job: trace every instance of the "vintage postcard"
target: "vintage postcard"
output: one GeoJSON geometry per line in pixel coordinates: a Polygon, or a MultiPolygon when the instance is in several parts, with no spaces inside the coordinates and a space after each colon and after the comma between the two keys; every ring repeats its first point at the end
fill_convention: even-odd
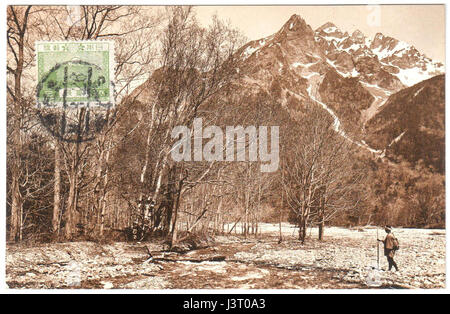
{"type": "MultiPolygon", "coordinates": [[[[6,37],[7,167],[5,172],[6,284],[8,291],[23,289],[136,289],[145,290],[202,289],[217,290],[290,289],[297,291],[349,289],[411,289],[415,291],[446,288],[445,116],[445,5],[352,5],[242,6],[48,5],[7,5],[6,37]]],[[[215,303],[192,297],[181,305],[186,309],[261,309],[268,305],[264,297],[215,303]]]]}

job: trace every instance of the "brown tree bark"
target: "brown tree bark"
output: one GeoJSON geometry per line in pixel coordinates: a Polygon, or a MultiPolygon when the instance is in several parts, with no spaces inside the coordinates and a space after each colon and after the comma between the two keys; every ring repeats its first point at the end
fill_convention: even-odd
{"type": "Polygon", "coordinates": [[[323,193],[320,197],[319,210],[319,233],[318,237],[321,242],[323,239],[324,231],[324,227],[325,219],[324,215],[325,207],[324,209],[325,203],[324,197],[323,193]]]}
{"type": "Polygon", "coordinates": [[[75,230],[75,215],[76,205],[77,183],[77,175],[76,171],[75,166],[72,166],[69,177],[70,184],[69,185],[69,193],[68,198],[65,215],[65,232],[64,234],[66,239],[70,241],[75,230]]]}
{"type": "Polygon", "coordinates": [[[177,238],[177,223],[179,207],[180,203],[180,199],[183,181],[183,178],[179,183],[179,185],[176,198],[176,203],[174,207],[174,211],[172,221],[172,230],[171,235],[170,248],[171,248],[176,244],[177,238]]]}
{"type": "Polygon", "coordinates": [[[54,175],[54,201],[52,221],[52,229],[55,236],[59,235],[60,223],[59,219],[61,210],[60,208],[61,202],[61,162],[60,149],[58,140],[55,140],[55,152],[54,156],[55,160],[54,175]]]}
{"type": "Polygon", "coordinates": [[[323,241],[324,229],[324,221],[322,220],[319,224],[319,240],[322,241],[323,241]]]}

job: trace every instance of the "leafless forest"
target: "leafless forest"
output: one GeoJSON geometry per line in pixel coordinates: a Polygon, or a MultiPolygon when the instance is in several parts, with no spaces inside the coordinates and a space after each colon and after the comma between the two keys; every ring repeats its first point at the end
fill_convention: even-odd
{"type": "MultiPolygon", "coordinates": [[[[318,104],[317,98],[297,95],[307,80],[292,78],[292,73],[282,73],[274,80],[257,70],[277,63],[275,57],[264,59],[257,65],[255,56],[242,58],[248,40],[236,28],[214,17],[208,25],[200,25],[193,7],[80,6],[76,14],[65,6],[8,6],[7,14],[7,238],[12,254],[23,245],[31,250],[34,246],[85,243],[114,247],[118,242],[148,243],[147,248],[169,252],[208,246],[214,238],[245,246],[268,237],[276,244],[267,251],[278,248],[327,245],[327,228],[345,227],[354,229],[390,224],[396,227],[425,228],[445,228],[443,141],[428,142],[431,153],[425,156],[406,148],[380,156],[357,144],[365,134],[356,131],[360,126],[353,115],[359,108],[336,109],[347,133],[335,131],[336,120],[318,104]],[[115,41],[115,107],[108,109],[71,109],[70,123],[60,109],[48,109],[44,112],[36,107],[35,41],[110,40],[115,41]],[[170,154],[175,140],[171,136],[172,129],[180,124],[191,127],[196,117],[203,117],[203,125],[228,126],[280,126],[280,162],[278,171],[266,174],[260,171],[261,161],[174,161],[170,154]],[[87,128],[88,118],[97,114],[104,116],[104,123],[97,129],[87,128]],[[62,123],[69,123],[77,131],[64,137],[58,133],[62,123]],[[256,80],[266,80],[264,84],[257,84],[256,80]],[[265,230],[270,223],[270,235],[265,230]]],[[[355,83],[342,84],[341,92],[350,94],[357,100],[370,93],[351,90],[355,83]]],[[[339,101],[322,87],[310,92],[322,95],[321,100],[330,104],[339,101]]],[[[282,28],[277,35],[282,47],[290,37],[282,37],[282,28]]],[[[383,135],[372,135],[372,143],[385,141],[383,135]]],[[[331,242],[338,241],[338,233],[331,242]]]]}

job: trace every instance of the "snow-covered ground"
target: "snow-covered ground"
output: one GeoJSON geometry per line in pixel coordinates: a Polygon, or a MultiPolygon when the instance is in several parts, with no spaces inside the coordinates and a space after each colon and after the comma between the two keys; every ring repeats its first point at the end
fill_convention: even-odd
{"type": "MultiPolygon", "coordinates": [[[[380,246],[380,270],[377,270],[377,231],[375,227],[352,229],[333,227],[326,228],[324,241],[317,241],[317,229],[308,230],[308,241],[303,246],[297,239],[297,229],[287,223],[282,223],[283,242],[279,243],[279,224],[259,224],[260,235],[246,239],[233,233],[216,237],[215,242],[205,248],[182,253],[164,251],[165,246],[160,243],[129,243],[99,244],[88,242],[45,244],[36,247],[8,246],[6,260],[6,280],[9,288],[86,288],[109,289],[113,288],[128,289],[206,288],[277,289],[331,289],[380,287],[385,288],[445,288],[445,230],[393,229],[400,242],[400,249],[395,258],[400,268],[399,273],[386,271],[387,263],[380,246]],[[152,252],[155,260],[147,261],[146,244],[152,252]]],[[[384,237],[384,231],[379,229],[379,237],[384,237]]]]}
{"type": "MultiPolygon", "coordinates": [[[[369,227],[352,229],[336,227],[325,228],[324,242],[313,241],[297,248],[290,246],[286,248],[270,250],[260,256],[255,252],[245,252],[240,255],[258,261],[269,261],[289,265],[303,265],[323,269],[345,269],[349,271],[346,280],[358,282],[365,281],[368,275],[376,271],[378,265],[377,258],[377,227],[369,227]]],[[[405,229],[394,229],[394,234],[400,242],[400,249],[397,253],[395,259],[400,268],[400,272],[387,272],[387,261],[383,255],[382,244],[379,245],[380,276],[382,283],[407,287],[426,288],[444,287],[446,266],[445,261],[445,230],[439,229],[405,229]]],[[[289,237],[298,236],[298,228],[283,222],[281,228],[283,237],[289,237]]],[[[279,224],[261,224],[259,227],[262,234],[279,234],[279,224]]],[[[318,238],[318,228],[310,228],[307,234],[312,238],[318,238]]],[[[378,229],[378,235],[381,240],[385,235],[384,229],[378,229]]]]}

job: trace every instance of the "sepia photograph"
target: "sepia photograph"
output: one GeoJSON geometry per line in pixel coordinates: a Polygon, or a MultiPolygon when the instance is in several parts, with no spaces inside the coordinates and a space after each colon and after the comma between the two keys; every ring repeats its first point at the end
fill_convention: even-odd
{"type": "MultiPolygon", "coordinates": [[[[446,290],[445,104],[446,4],[276,5],[157,5],[29,4],[25,3],[6,3],[4,99],[5,139],[4,162],[4,287],[6,291],[198,291],[294,291],[397,291],[446,290]]],[[[254,297],[241,302],[231,299],[221,304],[188,297],[180,306],[185,309],[265,309],[265,299],[254,297]]]]}

